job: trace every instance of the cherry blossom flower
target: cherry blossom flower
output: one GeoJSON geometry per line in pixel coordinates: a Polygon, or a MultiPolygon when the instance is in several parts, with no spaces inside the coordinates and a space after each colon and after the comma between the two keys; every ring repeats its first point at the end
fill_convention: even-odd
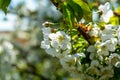
{"type": "Polygon", "coordinates": [[[120,55],[116,53],[114,53],[110,55],[108,59],[109,59],[109,62],[110,64],[116,66],[114,67],[119,67],[120,63],[119,64],[120,60],[120,55]]]}
{"type": "Polygon", "coordinates": [[[62,31],[58,31],[58,32],[50,34],[49,37],[50,40],[51,38],[51,46],[59,49],[59,48],[63,50],[68,49],[71,47],[68,45],[72,44],[70,42],[70,39],[71,41],[70,36],[66,35],[65,32],[62,31]]]}
{"type": "Polygon", "coordinates": [[[101,76],[99,80],[108,80],[114,76],[114,71],[112,67],[113,66],[108,65],[108,66],[102,68],[101,71],[102,76],[101,76]]]}
{"type": "Polygon", "coordinates": [[[80,58],[82,57],[83,59],[85,56],[85,54],[83,53],[77,53],[73,55],[68,54],[70,55],[67,55],[60,59],[60,62],[63,67],[64,68],[68,70],[71,69],[69,70],[73,70],[77,69],[77,67],[81,66],[80,58]]]}
{"type": "Polygon", "coordinates": [[[111,52],[115,51],[115,47],[117,44],[117,39],[115,38],[111,38],[111,39],[104,42],[100,43],[99,47],[97,51],[98,55],[102,55],[105,56],[109,55],[109,51],[113,51],[111,52]]]}
{"type": "Polygon", "coordinates": [[[71,39],[70,36],[69,36],[63,31],[58,31],[53,33],[51,28],[49,26],[48,28],[44,28],[42,29],[43,33],[43,37],[44,37],[42,42],[41,40],[41,48],[45,49],[46,53],[47,53],[52,56],[54,57],[58,57],[58,58],[62,57],[62,56],[70,53],[71,45],[71,41],[70,43],[71,39]]]}
{"type": "Polygon", "coordinates": [[[109,2],[107,2],[103,5],[100,5],[98,9],[103,12],[102,13],[102,14],[100,19],[105,22],[108,23],[111,16],[112,18],[113,14],[113,11],[112,10],[109,2]]]}

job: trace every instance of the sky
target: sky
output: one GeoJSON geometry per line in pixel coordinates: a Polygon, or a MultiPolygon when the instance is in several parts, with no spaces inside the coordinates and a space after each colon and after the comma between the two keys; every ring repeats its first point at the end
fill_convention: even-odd
{"type": "MultiPolygon", "coordinates": [[[[17,15],[9,13],[8,12],[6,16],[1,10],[0,12],[0,31],[11,31],[15,29],[15,27],[14,26],[17,19],[17,15]]],[[[36,10],[36,8],[40,6],[36,5],[36,4],[35,0],[12,0],[10,4],[11,5],[14,7],[16,7],[20,2],[25,1],[26,5],[27,8],[32,11],[36,10]]],[[[46,4],[47,0],[40,0],[40,2],[42,6],[46,6],[46,4]]]]}

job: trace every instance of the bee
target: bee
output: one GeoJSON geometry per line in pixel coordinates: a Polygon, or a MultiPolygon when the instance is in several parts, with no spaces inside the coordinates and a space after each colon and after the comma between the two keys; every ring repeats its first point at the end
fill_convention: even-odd
{"type": "Polygon", "coordinates": [[[87,32],[91,29],[83,23],[76,23],[73,25],[77,28],[81,28],[83,31],[87,32]]]}

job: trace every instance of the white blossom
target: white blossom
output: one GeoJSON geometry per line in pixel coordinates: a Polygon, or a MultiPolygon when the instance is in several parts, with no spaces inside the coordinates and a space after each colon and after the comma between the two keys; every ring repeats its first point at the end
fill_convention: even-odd
{"type": "Polygon", "coordinates": [[[73,70],[77,69],[77,67],[81,66],[80,57],[84,58],[85,56],[85,54],[83,53],[77,53],[73,55],[68,54],[70,55],[67,55],[60,59],[60,62],[63,67],[64,68],[68,70],[71,69],[69,70],[73,70]]]}
{"type": "Polygon", "coordinates": [[[55,48],[49,48],[44,50],[50,55],[54,57],[56,56],[58,52],[57,52],[55,48]]]}
{"type": "Polygon", "coordinates": [[[101,35],[100,39],[101,37],[102,42],[103,42],[112,38],[114,38],[115,33],[114,35],[115,31],[115,29],[113,29],[113,25],[109,24],[107,25],[105,25],[105,29],[102,31],[101,35]]]}
{"type": "Polygon", "coordinates": [[[99,47],[97,51],[98,55],[99,57],[99,55],[108,56],[109,55],[109,51],[113,52],[114,50],[115,52],[115,47],[117,44],[117,39],[116,38],[112,38],[109,40],[104,41],[106,42],[101,42],[99,45],[99,47]]]}
{"type": "Polygon", "coordinates": [[[112,34],[102,34],[101,37],[102,42],[103,42],[110,39],[110,38],[114,38],[114,35],[112,34]]]}
{"type": "Polygon", "coordinates": [[[115,28],[116,27],[111,24],[107,24],[106,26],[105,24],[105,28],[102,32],[102,33],[107,34],[114,34],[115,28]]]}
{"type": "Polygon", "coordinates": [[[54,57],[58,57],[59,58],[65,55],[70,53],[71,45],[71,41],[70,43],[71,39],[70,36],[69,36],[63,31],[58,31],[53,33],[51,30],[52,30],[52,29],[48,27],[49,28],[44,28],[42,29],[43,33],[43,37],[44,37],[42,42],[41,40],[41,48],[45,49],[46,52],[50,55],[54,57]]]}
{"type": "Polygon", "coordinates": [[[100,75],[100,73],[99,68],[98,70],[95,66],[91,66],[89,67],[88,67],[86,71],[89,73],[87,74],[94,75],[98,75],[96,76],[100,75]]]}
{"type": "Polygon", "coordinates": [[[109,55],[109,51],[107,47],[106,43],[101,43],[99,46],[98,51],[97,49],[98,56],[102,56],[100,55],[105,56],[109,55]]]}
{"type": "Polygon", "coordinates": [[[70,48],[69,44],[70,45],[71,44],[70,41],[71,40],[69,36],[65,34],[66,33],[62,31],[58,31],[58,32],[50,34],[49,37],[51,40],[51,45],[54,47],[59,48],[63,50],[70,48]]]}
{"type": "Polygon", "coordinates": [[[107,80],[113,77],[114,75],[114,71],[112,67],[113,66],[108,65],[110,66],[103,67],[101,70],[101,76],[99,80],[107,80]]]}
{"type": "Polygon", "coordinates": [[[96,24],[94,24],[94,27],[89,30],[88,33],[91,37],[98,37],[100,33],[100,30],[96,24]]]}
{"type": "Polygon", "coordinates": [[[110,55],[108,59],[109,59],[109,62],[110,64],[115,66],[116,67],[120,66],[119,65],[120,57],[120,55],[116,53],[114,53],[110,55]]]}
{"type": "Polygon", "coordinates": [[[111,6],[109,2],[107,2],[103,5],[100,5],[98,9],[103,12],[102,13],[102,14],[100,19],[105,22],[107,22],[105,23],[109,22],[110,17],[114,16],[113,15],[113,12],[111,8],[111,6]]]}
{"type": "MultiPolygon", "coordinates": [[[[118,44],[120,45],[120,26],[118,27],[114,26],[111,24],[107,24],[109,21],[110,17],[114,16],[109,2],[108,2],[103,5],[101,5],[100,4],[99,9],[102,13],[101,17],[100,19],[105,22],[107,22],[103,25],[105,29],[101,28],[100,29],[101,25],[99,26],[96,24],[92,25],[92,23],[89,23],[91,24],[86,26],[90,26],[93,27],[89,29],[86,33],[86,35],[89,35],[91,40],[90,39],[91,43],[93,38],[94,42],[95,43],[88,44],[87,49],[85,49],[86,47],[82,50],[84,52],[78,53],[73,53],[79,51],[73,51],[75,50],[74,48],[78,49],[80,47],[76,47],[80,44],[76,45],[76,44],[74,45],[74,40],[72,43],[71,37],[68,35],[63,31],[52,31],[52,28],[48,27],[49,28],[44,28],[42,29],[43,33],[43,40],[41,43],[41,48],[45,49],[46,53],[54,57],[56,57],[59,59],[62,66],[62,67],[68,71],[69,71],[74,74],[80,74],[81,79],[84,80],[107,80],[113,77],[114,75],[114,67],[119,68],[120,66],[120,55],[117,53],[115,53],[119,47],[118,44]]],[[[80,23],[85,21],[81,20],[80,23]]],[[[77,41],[77,40],[75,41],[76,43],[77,41]]]]}
{"type": "Polygon", "coordinates": [[[115,38],[111,38],[111,39],[106,41],[106,45],[109,51],[115,51],[117,43],[117,39],[115,38]]]}
{"type": "Polygon", "coordinates": [[[41,48],[47,49],[50,48],[50,41],[48,40],[43,40],[45,41],[41,41],[41,48]]]}
{"type": "Polygon", "coordinates": [[[42,28],[42,31],[44,40],[48,39],[47,40],[49,39],[48,36],[51,32],[53,30],[49,27],[45,27],[47,28],[42,28]]]}

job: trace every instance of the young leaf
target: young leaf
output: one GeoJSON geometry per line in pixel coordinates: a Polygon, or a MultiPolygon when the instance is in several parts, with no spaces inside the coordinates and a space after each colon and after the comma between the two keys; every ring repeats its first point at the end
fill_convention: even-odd
{"type": "Polygon", "coordinates": [[[77,4],[82,8],[83,12],[83,18],[87,21],[92,21],[92,11],[90,9],[89,5],[82,0],[72,0],[73,2],[77,4]]]}
{"type": "Polygon", "coordinates": [[[67,2],[64,2],[63,6],[62,10],[63,8],[63,15],[66,21],[66,23],[71,29],[73,27],[74,17],[74,13],[72,12],[74,12],[72,8],[71,9],[71,5],[70,7],[67,2]]]}
{"type": "Polygon", "coordinates": [[[83,11],[80,5],[77,4],[71,0],[67,3],[70,5],[74,12],[74,15],[78,22],[79,20],[80,22],[80,20],[83,16],[83,11]]]}

